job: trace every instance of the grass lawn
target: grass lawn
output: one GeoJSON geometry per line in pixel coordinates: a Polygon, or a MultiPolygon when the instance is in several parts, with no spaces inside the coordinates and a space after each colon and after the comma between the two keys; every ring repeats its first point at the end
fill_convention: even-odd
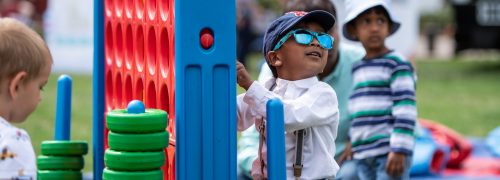
{"type": "Polygon", "coordinates": [[[434,120],[442,123],[450,127],[463,134],[470,136],[479,136],[483,137],[500,124],[500,62],[445,61],[419,61],[417,64],[418,80],[417,89],[417,102],[419,117],[434,120]]]}
{"type": "MultiPolygon", "coordinates": [[[[468,136],[479,136],[484,137],[490,131],[500,125],[500,61],[489,62],[453,61],[417,61],[418,82],[417,91],[417,98],[419,117],[438,121],[468,136]]],[[[73,81],[72,120],[72,128],[71,139],[78,140],[86,140],[89,144],[89,149],[92,150],[92,80],[90,75],[72,75],[73,81]]],[[[18,126],[26,129],[30,134],[36,153],[40,155],[40,143],[45,140],[53,139],[54,133],[54,127],[57,77],[61,74],[53,73],[44,91],[42,101],[35,112],[23,123],[18,126]]],[[[92,171],[92,151],[85,156],[85,167],[84,172],[92,171]]],[[[257,61],[253,59],[248,66],[253,77],[257,77],[256,68],[257,61]]],[[[238,93],[244,92],[239,87],[238,93]]]]}

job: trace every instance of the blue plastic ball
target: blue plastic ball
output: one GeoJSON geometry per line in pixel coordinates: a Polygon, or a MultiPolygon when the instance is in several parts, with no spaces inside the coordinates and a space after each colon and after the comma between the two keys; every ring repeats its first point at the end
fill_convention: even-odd
{"type": "Polygon", "coordinates": [[[133,100],[128,104],[127,108],[127,112],[130,114],[136,114],[145,113],[145,106],[143,102],[138,100],[133,100]]]}

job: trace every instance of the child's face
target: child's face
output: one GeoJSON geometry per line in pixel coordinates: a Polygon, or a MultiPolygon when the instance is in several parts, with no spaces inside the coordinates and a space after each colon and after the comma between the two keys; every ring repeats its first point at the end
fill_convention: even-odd
{"type": "Polygon", "coordinates": [[[369,51],[377,50],[381,50],[385,48],[385,39],[389,34],[389,30],[390,26],[388,17],[385,14],[383,9],[379,8],[373,8],[364,13],[363,13],[357,17],[354,21],[354,26],[353,33],[360,41],[363,45],[366,50],[369,51]]]}
{"type": "MultiPolygon", "coordinates": [[[[282,46],[281,48],[275,51],[276,55],[272,61],[278,72],[278,77],[288,80],[298,80],[307,78],[315,76],[322,72],[325,66],[328,56],[328,50],[320,46],[318,41],[315,36],[309,45],[298,44],[292,35],[282,46]]],[[[311,31],[320,33],[324,33],[326,31],[318,23],[314,22],[310,22],[308,23],[301,23],[297,25],[295,29],[303,29],[311,31]]]]}
{"type": "Polygon", "coordinates": [[[13,114],[11,121],[19,123],[24,121],[36,108],[41,99],[41,92],[43,88],[47,82],[50,74],[51,69],[51,65],[47,63],[46,67],[43,67],[39,73],[39,76],[35,77],[31,79],[26,82],[21,82],[18,92],[17,97],[13,103],[14,107],[13,114]]]}

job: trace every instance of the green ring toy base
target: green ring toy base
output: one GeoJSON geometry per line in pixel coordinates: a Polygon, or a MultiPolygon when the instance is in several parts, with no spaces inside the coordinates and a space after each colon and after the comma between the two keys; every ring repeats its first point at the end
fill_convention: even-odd
{"type": "Polygon", "coordinates": [[[103,180],[140,180],[144,179],[151,180],[162,180],[163,178],[163,174],[162,170],[144,171],[116,171],[105,168],[103,172],[103,180]]]}
{"type": "Polygon", "coordinates": [[[37,173],[37,179],[40,180],[62,180],[60,179],[69,180],[81,180],[82,178],[82,173],[79,171],[59,171],[43,170],[39,170],[37,173]]]}
{"type": "Polygon", "coordinates": [[[160,151],[167,147],[169,142],[169,135],[167,131],[163,131],[163,132],[143,134],[126,134],[111,132],[109,132],[108,137],[108,144],[110,149],[120,151],[160,151]]]}
{"type": "Polygon", "coordinates": [[[88,146],[86,142],[82,141],[43,141],[41,145],[41,151],[42,155],[46,155],[48,156],[52,155],[57,156],[79,156],[87,154],[88,150],[88,146]]]}
{"type": "Polygon", "coordinates": [[[49,156],[39,155],[37,159],[37,166],[39,170],[79,170],[83,169],[84,165],[84,160],[82,156],[49,156]]]}
{"type": "Polygon", "coordinates": [[[129,114],[126,110],[120,109],[111,111],[106,114],[106,124],[107,128],[111,131],[125,133],[139,133],[158,132],[165,131],[168,121],[168,116],[166,112],[162,110],[154,109],[147,109],[146,113],[136,114],[129,114]]]}
{"type": "Polygon", "coordinates": [[[142,152],[131,152],[115,151],[108,148],[105,152],[104,160],[106,167],[109,167],[110,169],[122,171],[137,171],[158,169],[163,166],[165,160],[165,156],[164,151],[142,152]]]}

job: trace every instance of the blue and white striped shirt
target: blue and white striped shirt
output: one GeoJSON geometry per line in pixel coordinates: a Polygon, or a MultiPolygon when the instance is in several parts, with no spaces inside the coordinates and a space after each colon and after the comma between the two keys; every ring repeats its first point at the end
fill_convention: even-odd
{"type": "Polygon", "coordinates": [[[349,100],[349,107],[351,123],[350,136],[355,160],[387,154],[390,152],[397,152],[411,155],[414,147],[414,130],[417,116],[415,92],[416,81],[415,80],[414,70],[410,62],[406,61],[403,56],[392,51],[379,57],[371,59],[364,59],[356,63],[352,68],[354,89],[349,100]]]}

